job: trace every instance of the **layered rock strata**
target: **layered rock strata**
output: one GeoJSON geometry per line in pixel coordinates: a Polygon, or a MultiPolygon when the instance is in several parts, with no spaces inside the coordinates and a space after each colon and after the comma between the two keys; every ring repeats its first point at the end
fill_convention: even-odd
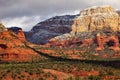
{"type": "Polygon", "coordinates": [[[105,28],[109,28],[114,31],[118,31],[120,26],[119,22],[120,24],[120,22],[118,13],[115,11],[115,9],[110,6],[99,6],[97,7],[92,7],[85,9],[80,12],[80,16],[78,17],[74,20],[74,24],[72,26],[72,31],[76,33],[85,32],[89,32],[87,31],[91,32],[97,30],[103,29],[105,28]]]}
{"type": "Polygon", "coordinates": [[[115,50],[119,50],[119,40],[118,36],[119,37],[117,33],[119,32],[120,22],[120,18],[117,12],[115,12],[115,9],[110,6],[99,6],[97,7],[92,7],[85,9],[80,12],[80,16],[79,16],[75,19],[73,24],[72,27],[72,31],[69,33],[58,36],[51,39],[50,39],[48,44],[46,45],[54,46],[55,46],[55,45],[64,47],[65,46],[77,45],[81,47],[85,46],[89,46],[89,45],[94,43],[98,45],[98,47],[94,50],[104,50],[104,45],[108,45],[110,49],[115,50]]]}
{"type": "Polygon", "coordinates": [[[38,56],[34,51],[26,47],[25,43],[27,43],[25,37],[24,32],[22,30],[18,30],[18,33],[16,34],[10,30],[6,30],[6,27],[5,30],[1,31],[0,34],[0,61],[7,61],[7,62],[11,61],[18,62],[22,62],[31,61],[33,57],[38,56]]]}
{"type": "Polygon", "coordinates": [[[73,24],[74,18],[78,15],[66,15],[62,16],[56,16],[48,19],[39,23],[32,28],[31,31],[27,32],[25,32],[26,39],[30,42],[38,44],[44,44],[48,42],[49,40],[50,39],[56,36],[63,35],[61,34],[69,33],[71,30],[71,25],[73,24]]]}

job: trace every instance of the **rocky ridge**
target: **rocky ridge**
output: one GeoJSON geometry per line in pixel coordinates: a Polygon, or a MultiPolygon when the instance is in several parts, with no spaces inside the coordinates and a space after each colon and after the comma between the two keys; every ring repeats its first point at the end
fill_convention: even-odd
{"type": "Polygon", "coordinates": [[[25,35],[28,41],[33,43],[40,44],[44,44],[48,42],[49,40],[50,39],[56,36],[63,35],[61,34],[69,33],[71,30],[71,25],[73,24],[74,18],[78,15],[66,15],[64,16],[56,16],[48,19],[39,23],[32,28],[31,31],[27,32],[25,32],[25,35]]]}
{"type": "Polygon", "coordinates": [[[78,17],[74,20],[74,24],[72,26],[72,31],[76,33],[92,31],[99,30],[105,28],[110,28],[114,31],[120,30],[119,29],[119,25],[120,27],[119,23],[120,23],[119,19],[119,15],[118,14],[115,10],[116,9],[114,9],[110,6],[99,6],[97,7],[92,7],[85,9],[80,12],[80,16],[78,17]]]}
{"type": "Polygon", "coordinates": [[[72,26],[72,31],[69,33],[58,36],[53,38],[48,41],[50,42],[45,45],[50,46],[61,46],[61,47],[77,45],[81,47],[86,46],[88,46],[95,43],[96,44],[99,46],[94,50],[103,50],[104,48],[103,46],[107,43],[111,44],[112,45],[108,45],[110,49],[117,50],[119,50],[119,37],[118,39],[119,35],[120,19],[118,18],[120,18],[117,12],[115,12],[115,9],[110,6],[100,6],[96,7],[92,7],[85,9],[81,11],[79,16],[77,18],[76,17],[72,26]]]}
{"type": "Polygon", "coordinates": [[[14,26],[12,27],[7,28],[7,29],[13,31],[16,35],[20,29],[21,31],[22,29],[22,28],[14,26]]]}
{"type": "Polygon", "coordinates": [[[119,18],[119,16],[117,12],[115,12],[115,10],[110,6],[97,6],[99,7],[94,7],[88,8],[84,10],[81,11],[79,16],[77,18],[76,17],[72,26],[72,31],[70,33],[61,35],[62,36],[58,36],[52,39],[56,39],[61,40],[62,37],[63,39],[65,35],[66,38],[71,37],[75,37],[82,36],[84,36],[82,35],[87,36],[87,34],[93,34],[90,32],[94,32],[96,31],[98,33],[102,31],[103,32],[107,30],[115,31],[113,32],[119,31],[119,21],[120,23],[119,18]]]}
{"type": "MultiPolygon", "coordinates": [[[[76,36],[77,34],[79,37],[79,32],[80,32],[84,33],[81,35],[85,35],[86,33],[90,34],[89,32],[101,29],[101,26],[104,26],[103,28],[107,28],[105,26],[109,26],[110,28],[114,28],[114,31],[119,29],[118,24],[119,26],[118,17],[119,19],[118,13],[119,15],[119,11],[117,11],[117,14],[115,10],[115,9],[110,6],[100,6],[96,7],[92,7],[87,9],[82,10],[80,13],[80,14],[75,15],[71,15],[57,16],[53,17],[39,23],[32,28],[31,31],[27,32],[25,32],[26,39],[30,42],[38,44],[43,44],[47,43],[50,39],[60,35],[65,34],[64,36],[74,36],[77,32],[76,36]],[[83,27],[84,28],[79,28],[79,27],[83,27]],[[112,27],[115,26],[117,27],[112,27]],[[82,24],[83,22],[83,26],[82,24]],[[69,33],[70,31],[70,35],[69,33]],[[66,34],[67,33],[69,34],[66,34]]],[[[91,35],[92,37],[94,36],[92,35],[91,35]]],[[[64,40],[61,38],[60,38],[60,39],[64,40]]]]}
{"type": "Polygon", "coordinates": [[[12,30],[7,29],[9,30],[6,29],[4,25],[3,24],[3,28],[2,26],[0,27],[5,29],[1,31],[0,34],[0,60],[3,61],[8,61],[6,62],[13,61],[24,62],[32,60],[33,57],[36,56],[38,55],[32,50],[26,47],[25,43],[27,43],[26,39],[25,38],[24,32],[20,29],[20,31],[19,29],[16,35],[12,30]]]}

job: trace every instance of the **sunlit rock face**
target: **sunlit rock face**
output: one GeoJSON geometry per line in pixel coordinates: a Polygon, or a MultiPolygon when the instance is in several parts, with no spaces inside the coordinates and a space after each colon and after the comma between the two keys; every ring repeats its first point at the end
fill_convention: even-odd
{"type": "Polygon", "coordinates": [[[18,31],[16,35],[12,30],[11,28],[11,30],[9,29],[7,30],[4,25],[0,25],[0,26],[2,29],[0,33],[0,61],[7,61],[7,62],[11,61],[26,62],[31,60],[33,56],[36,56],[36,54],[33,50],[26,47],[25,43],[27,43],[26,39],[25,38],[24,32],[20,29],[18,31]]]}
{"type": "MultiPolygon", "coordinates": [[[[67,38],[75,37],[77,35],[78,37],[81,32],[84,33],[81,35],[86,35],[90,33],[88,32],[92,32],[98,30],[98,31],[103,29],[104,31],[104,28],[110,29],[114,31],[118,31],[119,29],[120,21],[119,17],[118,12],[114,11],[116,10],[110,6],[106,5],[108,6],[96,6],[87,8],[83,10],[81,10],[79,15],[73,15],[57,16],[53,17],[39,23],[33,27],[31,31],[27,32],[25,32],[26,39],[30,42],[38,44],[44,44],[48,42],[50,40],[58,39],[61,40],[65,40],[67,38]]],[[[93,37],[92,35],[88,37],[93,37]]]]}
{"type": "Polygon", "coordinates": [[[110,28],[114,31],[120,30],[119,29],[119,16],[117,12],[116,13],[115,9],[110,6],[95,6],[93,7],[92,7],[85,9],[80,12],[80,16],[78,17],[74,20],[74,24],[72,26],[72,31],[76,33],[85,32],[91,32],[97,30],[99,30],[105,28],[110,28]]]}
{"type": "Polygon", "coordinates": [[[8,29],[1,23],[0,24],[0,32],[5,31],[8,29]]]}
{"type": "Polygon", "coordinates": [[[93,36],[98,33],[96,32],[103,32],[103,33],[109,30],[112,32],[120,31],[119,30],[119,25],[120,21],[118,13],[115,10],[115,9],[110,6],[96,6],[92,7],[82,10],[77,18],[74,19],[74,22],[72,26],[71,25],[72,31],[69,33],[58,36],[54,37],[55,38],[50,39],[50,41],[59,40],[63,40],[70,39],[76,37],[85,39],[88,38],[92,38],[96,36],[93,36]],[[95,31],[95,34],[94,33],[95,31]]]}
{"type": "Polygon", "coordinates": [[[85,9],[81,11],[79,16],[78,17],[74,19],[74,22],[72,26],[72,31],[69,33],[64,34],[59,36],[57,36],[49,40],[49,42],[45,45],[50,46],[58,46],[63,47],[76,46],[76,45],[80,47],[86,46],[89,47],[89,45],[95,44],[99,46],[96,46],[95,50],[104,50],[104,45],[106,45],[111,49],[117,51],[115,50],[120,50],[119,47],[119,37],[120,37],[118,32],[119,32],[120,19],[118,14],[115,10],[115,9],[110,6],[98,6],[96,7],[92,7],[85,9]]]}
{"type": "Polygon", "coordinates": [[[120,50],[119,45],[119,41],[118,36],[102,36],[98,33],[96,36],[96,39],[98,46],[96,49],[97,50],[104,50],[104,44],[105,46],[106,42],[109,47],[109,49],[111,49],[115,51],[116,51],[120,50]]]}

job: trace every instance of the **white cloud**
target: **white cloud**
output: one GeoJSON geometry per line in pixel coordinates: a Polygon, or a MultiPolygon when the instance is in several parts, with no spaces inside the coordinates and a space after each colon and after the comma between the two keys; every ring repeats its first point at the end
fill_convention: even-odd
{"type": "Polygon", "coordinates": [[[25,30],[30,30],[32,26],[36,25],[36,24],[42,20],[47,19],[49,17],[59,15],[69,14],[73,14],[77,13],[78,14],[80,10],[91,6],[102,5],[110,5],[114,7],[115,8],[120,10],[120,0],[0,0],[0,21],[1,21],[7,26],[19,26],[23,28],[25,30]]]}
{"type": "Polygon", "coordinates": [[[19,17],[11,19],[13,18],[6,18],[1,21],[6,27],[16,26],[17,27],[21,27],[24,31],[28,31],[29,30],[35,25],[36,25],[36,22],[37,24],[40,20],[40,16],[24,17],[26,16],[23,17],[19,17]]]}
{"type": "Polygon", "coordinates": [[[75,10],[75,11],[64,13],[57,14],[57,13],[52,14],[44,17],[36,16],[27,17],[27,16],[20,17],[10,18],[5,18],[0,21],[7,27],[14,27],[12,26],[21,27],[24,31],[28,31],[31,30],[33,26],[34,26],[41,21],[45,20],[46,19],[54,16],[65,15],[72,15],[79,14],[79,10],[75,10]]]}

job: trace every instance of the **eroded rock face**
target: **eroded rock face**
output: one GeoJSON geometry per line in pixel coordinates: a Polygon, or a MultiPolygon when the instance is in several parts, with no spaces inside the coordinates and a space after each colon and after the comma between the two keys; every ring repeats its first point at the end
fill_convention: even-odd
{"type": "Polygon", "coordinates": [[[19,61],[17,62],[29,61],[33,58],[32,57],[36,56],[36,53],[32,50],[28,48],[25,46],[26,40],[24,34],[22,30],[18,30],[18,33],[16,34],[10,30],[6,30],[1,32],[0,33],[0,60],[3,61],[19,61]]]}
{"type": "Polygon", "coordinates": [[[40,44],[44,44],[48,42],[49,40],[50,39],[56,36],[63,35],[61,34],[69,33],[71,30],[71,25],[73,24],[74,18],[78,15],[65,15],[63,16],[56,16],[48,19],[39,23],[32,28],[31,31],[27,32],[25,32],[26,37],[28,41],[33,43],[40,44]]]}
{"type": "MultiPolygon", "coordinates": [[[[85,37],[89,35],[89,34],[93,34],[96,30],[96,32],[100,32],[100,31],[104,33],[105,31],[110,30],[112,32],[120,31],[119,30],[119,22],[120,22],[118,13],[116,12],[115,11],[111,6],[99,6],[97,7],[92,7],[85,9],[80,12],[80,16],[79,16],[75,19],[73,24],[72,27],[72,31],[69,33],[54,37],[55,38],[50,39],[50,41],[53,40],[64,40],[69,38],[73,38],[76,37],[81,38],[81,36],[84,36],[85,37]]],[[[89,38],[91,38],[95,37],[95,36],[97,33],[94,35],[90,35],[89,38]]]]}
{"type": "Polygon", "coordinates": [[[86,47],[90,45],[95,42],[95,39],[91,39],[93,38],[89,39],[81,40],[78,38],[73,38],[75,39],[70,39],[61,41],[57,40],[58,41],[51,41],[45,45],[48,47],[52,46],[56,47],[57,46],[62,48],[67,47],[72,47],[77,46],[82,47],[86,47]]]}
{"type": "Polygon", "coordinates": [[[74,20],[74,24],[72,26],[72,31],[75,33],[86,32],[90,31],[91,32],[97,30],[99,30],[105,28],[110,28],[114,31],[118,31],[119,29],[119,16],[117,12],[110,6],[100,6],[96,7],[92,7],[85,9],[80,12],[80,16],[78,17],[74,20]]]}
{"type": "Polygon", "coordinates": [[[49,43],[47,43],[47,46],[58,46],[63,47],[74,46],[76,45],[80,47],[84,47],[84,46],[88,47],[93,44],[99,45],[95,49],[96,51],[100,50],[104,50],[104,46],[106,45],[110,48],[109,49],[115,50],[113,51],[118,51],[119,49],[119,40],[118,36],[119,37],[117,32],[119,32],[119,23],[120,21],[118,13],[116,12],[115,11],[111,6],[99,6],[97,7],[93,7],[85,9],[80,12],[80,16],[79,16],[74,20],[74,24],[72,26],[72,31],[69,33],[58,36],[55,37],[49,40],[49,43]]]}
{"type": "Polygon", "coordinates": [[[25,41],[26,41],[24,33],[22,30],[18,30],[18,31],[17,35],[20,40],[24,42],[25,41]]]}
{"type": "Polygon", "coordinates": [[[5,31],[8,29],[1,23],[0,24],[0,32],[5,31]]]}
{"type": "Polygon", "coordinates": [[[93,44],[97,44],[98,46],[93,50],[100,51],[105,49],[104,46],[107,45],[109,49],[116,51],[119,51],[120,50],[119,45],[119,41],[118,36],[112,35],[114,36],[103,36],[99,34],[97,34],[96,37],[82,40],[78,39],[80,38],[69,39],[61,41],[57,40],[51,41],[45,45],[48,47],[52,47],[51,46],[63,48],[66,47],[72,47],[76,46],[83,47],[88,47],[93,44]]]}
{"type": "Polygon", "coordinates": [[[115,51],[120,50],[119,45],[119,41],[118,36],[102,36],[99,34],[98,33],[96,37],[98,46],[96,49],[97,50],[104,50],[104,46],[106,43],[109,47],[111,49],[115,51]]]}

